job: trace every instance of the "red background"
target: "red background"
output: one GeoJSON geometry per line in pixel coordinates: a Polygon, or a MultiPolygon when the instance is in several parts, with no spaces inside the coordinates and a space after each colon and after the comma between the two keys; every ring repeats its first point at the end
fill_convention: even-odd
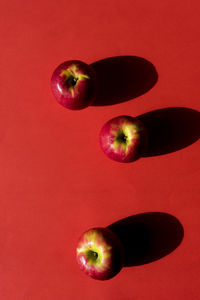
{"type": "Polygon", "coordinates": [[[121,0],[50,1],[0,0],[0,93],[1,97],[0,120],[0,186],[0,300],[88,299],[104,300],[157,299],[197,299],[199,295],[200,239],[199,180],[200,170],[199,141],[177,151],[164,155],[142,158],[132,164],[122,164],[109,160],[100,150],[98,136],[101,126],[109,119],[120,114],[137,115],[161,108],[179,106],[199,110],[199,34],[200,22],[198,1],[169,1],[121,0]],[[75,258],[76,242],[81,233],[91,227],[104,226],[131,215],[153,211],[164,212],[174,215],[184,227],[184,238],[180,246],[171,253],[161,259],[148,264],[123,269],[114,279],[104,282],[91,280],[79,270],[75,258]],[[49,83],[52,72],[59,63],[71,59],[78,59],[91,63],[106,58],[121,55],[135,55],[147,59],[156,67],[159,77],[158,81],[150,91],[132,100],[109,106],[93,106],[81,111],[70,111],[60,106],[52,96],[49,83]]]}

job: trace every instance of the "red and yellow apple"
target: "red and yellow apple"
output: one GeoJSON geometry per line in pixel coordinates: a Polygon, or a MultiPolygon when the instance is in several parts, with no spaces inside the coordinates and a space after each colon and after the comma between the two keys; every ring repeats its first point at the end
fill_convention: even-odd
{"type": "Polygon", "coordinates": [[[123,266],[124,256],[124,251],[121,242],[117,236],[110,230],[106,228],[92,228],[82,234],[78,242],[76,250],[76,255],[78,264],[81,270],[87,275],[95,279],[102,280],[107,280],[113,277],[120,271],[123,266]]]}
{"type": "Polygon", "coordinates": [[[119,162],[126,163],[134,161],[144,154],[147,144],[147,132],[142,122],[135,117],[127,116],[119,116],[112,119],[105,123],[100,132],[100,146],[103,151],[109,158],[119,162]]]}
{"type": "Polygon", "coordinates": [[[96,76],[94,71],[92,67],[84,62],[77,60],[70,60],[72,61],[67,61],[60,64],[54,71],[51,78],[51,88],[54,96],[59,103],[66,108],[73,110],[79,110],[91,105],[95,98],[96,94],[96,76]]]}

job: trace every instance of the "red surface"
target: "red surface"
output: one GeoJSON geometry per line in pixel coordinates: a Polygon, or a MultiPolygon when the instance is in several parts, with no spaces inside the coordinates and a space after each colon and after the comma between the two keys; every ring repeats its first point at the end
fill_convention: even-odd
{"type": "Polygon", "coordinates": [[[100,149],[98,141],[98,134],[101,127],[108,119],[121,114],[137,116],[161,108],[178,106],[199,110],[199,75],[200,69],[199,34],[200,22],[198,1],[146,1],[142,0],[96,1],[49,1],[43,0],[29,1],[19,0],[9,1],[1,0],[0,7],[0,93],[1,97],[0,120],[0,164],[1,168],[0,209],[0,300],[33,300],[78,299],[114,300],[198,299],[199,295],[200,240],[199,229],[200,222],[199,181],[200,170],[199,141],[169,154],[143,158],[131,164],[122,164],[109,160],[100,149]],[[79,269],[75,259],[75,249],[77,240],[82,232],[91,227],[107,226],[116,221],[131,215],[153,211],[169,213],[179,219],[184,228],[184,237],[181,245],[168,255],[154,262],[134,267],[125,268],[112,280],[104,282],[96,281],[85,276],[79,269]],[[152,62],[158,71],[159,80],[151,90],[138,98],[118,104],[107,106],[94,106],[78,112],[70,111],[60,106],[53,97],[50,90],[50,79],[53,69],[64,60],[79,59],[89,63],[119,55],[134,55],[142,57],[152,62]]]}

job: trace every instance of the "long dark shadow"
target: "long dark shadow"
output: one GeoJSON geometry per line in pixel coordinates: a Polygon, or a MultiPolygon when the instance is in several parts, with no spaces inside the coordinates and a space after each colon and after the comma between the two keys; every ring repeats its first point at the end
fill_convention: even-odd
{"type": "Polygon", "coordinates": [[[190,108],[180,107],[169,107],[167,108],[161,109],[149,112],[139,116],[138,117],[144,124],[147,129],[149,142],[148,148],[144,156],[148,157],[151,156],[162,155],[176,151],[177,151],[190,145],[197,141],[200,137],[200,112],[190,108]]]}
{"type": "Polygon", "coordinates": [[[170,253],[176,249],[180,244],[183,238],[184,234],[184,230],[182,225],[178,219],[171,215],[166,213],[158,212],[150,212],[148,213],[144,213],[131,216],[118,221],[108,226],[108,228],[116,234],[120,239],[124,247],[125,253],[125,262],[124,266],[127,267],[140,265],[152,262],[162,258],[170,253]]]}
{"type": "Polygon", "coordinates": [[[147,60],[143,58],[135,56],[118,56],[116,57],[112,57],[97,61],[91,64],[97,74],[98,88],[97,96],[96,100],[93,105],[96,106],[100,106],[111,105],[124,102],[137,97],[145,93],[151,89],[156,83],[158,79],[158,74],[153,64],[147,60]]]}

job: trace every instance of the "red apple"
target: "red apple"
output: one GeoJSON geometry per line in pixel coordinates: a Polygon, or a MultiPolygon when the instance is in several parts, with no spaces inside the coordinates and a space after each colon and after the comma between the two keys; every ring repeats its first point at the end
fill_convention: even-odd
{"type": "Polygon", "coordinates": [[[104,153],[110,158],[116,161],[126,163],[134,161],[139,158],[143,154],[146,149],[147,141],[147,135],[146,130],[144,126],[141,121],[136,118],[129,116],[118,116],[108,121],[102,128],[100,132],[100,145],[104,153]]]}
{"type": "Polygon", "coordinates": [[[106,280],[111,278],[117,274],[121,269],[123,265],[124,253],[123,247],[119,239],[113,232],[106,228],[93,228],[83,233],[79,240],[76,251],[77,260],[78,264],[83,272],[89,276],[95,279],[102,280],[106,280]]]}
{"type": "Polygon", "coordinates": [[[74,110],[79,110],[91,105],[95,98],[96,90],[96,76],[93,68],[89,65],[81,61],[77,60],[73,60],[64,62],[57,67],[53,73],[51,79],[51,87],[53,94],[58,102],[66,108],[74,110]]]}

